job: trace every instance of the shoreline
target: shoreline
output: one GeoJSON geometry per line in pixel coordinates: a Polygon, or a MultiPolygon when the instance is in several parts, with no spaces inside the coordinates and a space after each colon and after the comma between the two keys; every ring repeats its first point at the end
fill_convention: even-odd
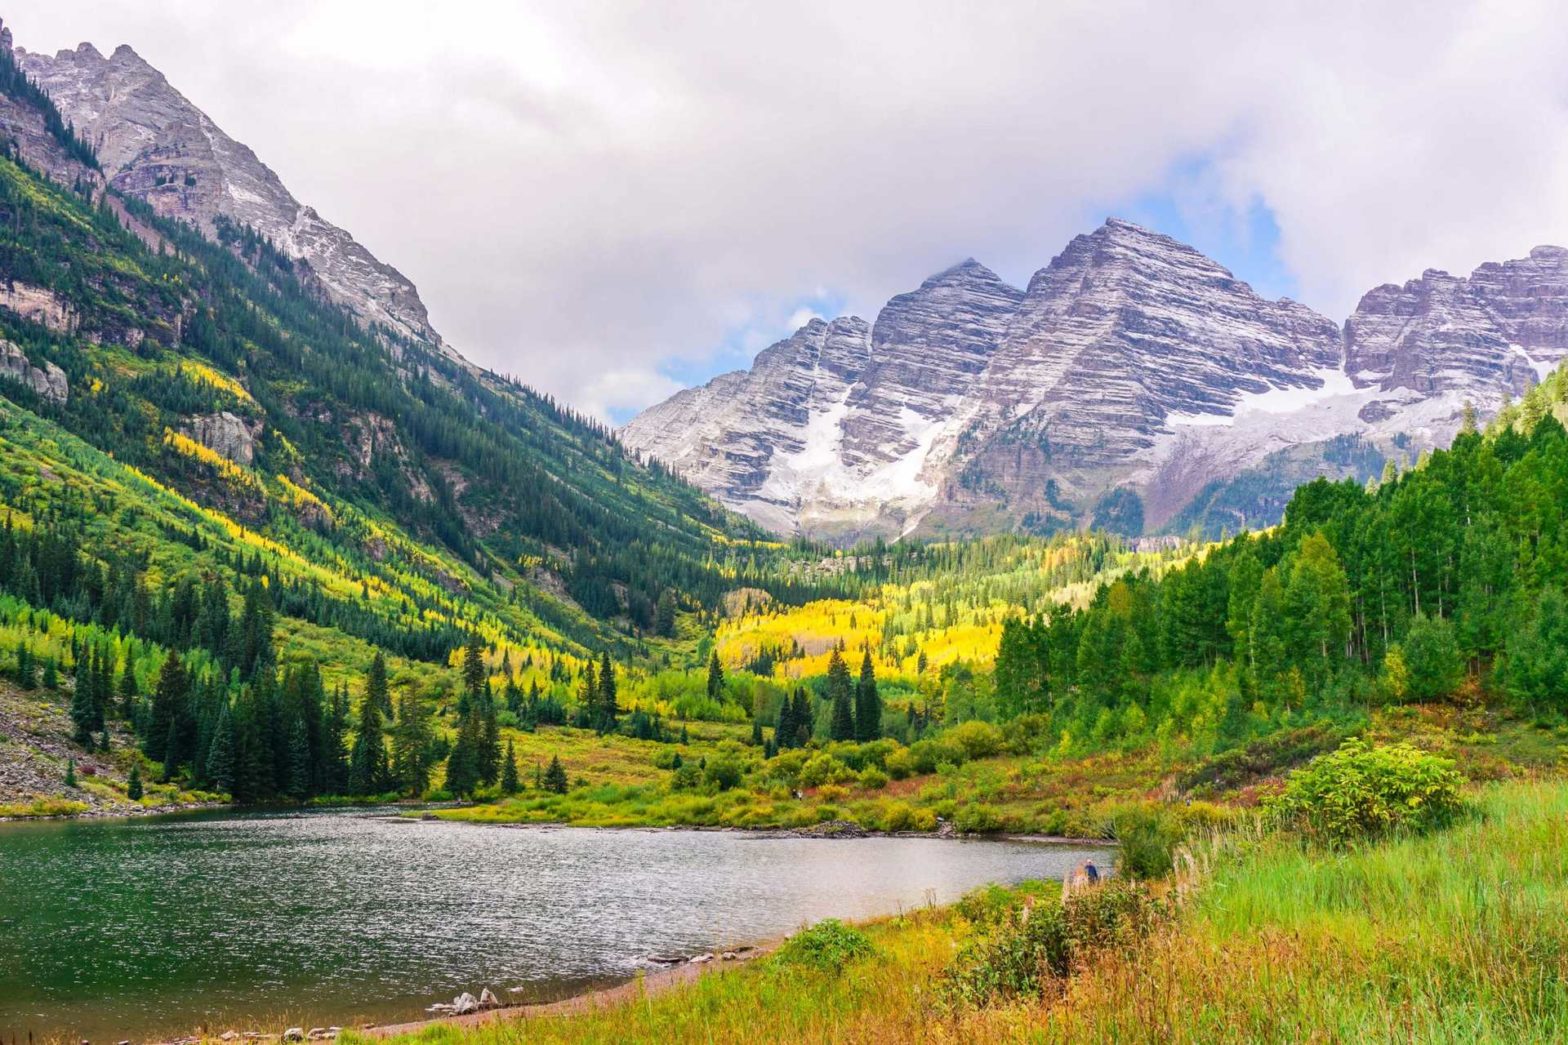
{"type": "Polygon", "coordinates": [[[413,1033],[438,1025],[448,1025],[470,1029],[495,1022],[575,1015],[602,1008],[610,1008],[646,997],[652,997],[697,981],[704,976],[737,970],[776,951],[790,937],[784,936],[753,945],[745,945],[745,950],[733,952],[704,952],[708,960],[698,961],[705,955],[697,955],[668,967],[642,971],[626,981],[609,986],[589,988],[553,1001],[500,1006],[464,1014],[435,1015],[409,1021],[356,1028],[353,1033],[360,1037],[378,1039],[413,1033]],[[727,960],[720,958],[720,953],[735,953],[735,957],[727,960]]]}

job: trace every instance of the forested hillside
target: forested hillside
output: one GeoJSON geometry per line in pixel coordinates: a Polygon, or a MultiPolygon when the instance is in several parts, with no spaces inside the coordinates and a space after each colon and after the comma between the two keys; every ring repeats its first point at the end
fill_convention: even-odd
{"type": "MultiPolygon", "coordinates": [[[[766,587],[774,598],[802,601],[820,587],[775,571],[753,528],[659,468],[633,461],[603,428],[439,349],[362,323],[324,300],[311,273],[247,229],[220,221],[215,242],[105,188],[89,150],[0,48],[0,104],[7,134],[0,173],[0,509],[4,513],[0,576],[5,608],[0,667],[27,698],[7,690],[4,725],[19,773],[7,794],[47,793],[74,760],[91,776],[127,777],[133,764],[163,782],[246,798],[424,790],[424,772],[349,781],[348,745],[360,742],[366,681],[378,656],[389,666],[394,694],[379,702],[389,727],[407,720],[422,764],[443,762],[456,724],[461,648],[471,645],[536,705],[556,707],[574,691],[585,664],[607,656],[624,665],[645,657],[658,606],[670,617],[711,609],[738,583],[766,587]],[[140,746],[156,765],[100,754],[108,744],[140,746]],[[69,702],[76,750],[53,743],[69,702]],[[235,767],[264,764],[269,771],[243,780],[235,767]]],[[[78,798],[116,798],[85,778],[78,798]]],[[[482,707],[494,748],[495,706],[482,707]]]]}

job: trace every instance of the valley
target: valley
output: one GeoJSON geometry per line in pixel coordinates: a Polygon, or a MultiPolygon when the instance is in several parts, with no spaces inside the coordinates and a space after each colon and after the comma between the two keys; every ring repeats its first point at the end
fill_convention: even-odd
{"type": "Polygon", "coordinates": [[[583,996],[570,1012],[419,1028],[407,1040],[1558,1040],[1568,1023],[1562,822],[1568,722],[1568,250],[1539,246],[1521,258],[1372,288],[1342,323],[1287,298],[1269,300],[1198,249],[1118,217],[1074,239],[1020,288],[970,258],[891,298],[875,317],[811,318],[742,369],[680,391],[617,429],[469,358],[440,334],[411,280],[293,194],[280,177],[129,46],[31,53],[0,27],[0,875],[0,1031],[44,1041],[284,1038],[288,1028],[339,1027],[349,1042],[488,986],[508,1005],[583,996]],[[640,977],[729,947],[771,950],[676,976],[654,995],[640,977]]]}

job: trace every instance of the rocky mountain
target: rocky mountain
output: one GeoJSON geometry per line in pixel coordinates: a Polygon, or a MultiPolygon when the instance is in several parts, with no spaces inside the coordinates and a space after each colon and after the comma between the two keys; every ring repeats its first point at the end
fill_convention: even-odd
{"type": "Polygon", "coordinates": [[[811,324],[759,355],[756,366],[680,393],[631,420],[620,433],[628,447],[663,460],[717,497],[772,529],[838,539],[1015,528],[1046,531],[1092,523],[1133,533],[1198,526],[1211,531],[1273,522],[1294,485],[1318,474],[1369,476],[1385,462],[1451,439],[1469,403],[1484,411],[1533,384],[1568,352],[1568,252],[1544,246],[1518,261],[1483,266],[1467,279],[1433,271],[1406,285],[1375,288],[1343,326],[1291,300],[1266,301],[1216,262],[1168,237],[1115,218],[1072,242],[1020,291],[970,260],[891,300],[870,326],[855,317],[811,324]]]}
{"type": "Polygon", "coordinates": [[[431,344],[440,344],[415,286],[395,268],[377,259],[349,234],[297,200],[251,149],[230,137],[129,46],[119,45],[108,58],[88,42],[73,50],[62,50],[53,56],[14,49],[18,64],[49,96],[62,115],[96,153],[109,184],[125,196],[146,201],[159,215],[189,221],[212,236],[221,217],[255,229],[291,258],[307,263],[327,297],[366,320],[431,344]]]}

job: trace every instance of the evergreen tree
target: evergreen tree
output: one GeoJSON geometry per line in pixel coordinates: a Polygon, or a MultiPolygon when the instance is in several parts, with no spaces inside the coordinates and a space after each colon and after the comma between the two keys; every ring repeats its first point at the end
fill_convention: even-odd
{"type": "Polygon", "coordinates": [[[859,680],[856,692],[855,723],[855,739],[864,743],[881,737],[882,704],[876,681],[874,667],[869,647],[864,650],[859,680]]]}
{"type": "Polygon", "coordinates": [[[391,781],[387,758],[382,710],[386,698],[384,693],[386,681],[384,660],[378,651],[368,678],[365,696],[361,703],[355,739],[351,752],[349,765],[348,788],[350,794],[361,796],[380,794],[390,789],[391,781]]]}
{"type": "Polygon", "coordinates": [[[67,767],[64,779],[65,786],[72,788],[78,787],[74,764],[74,757],[70,757],[68,761],[67,767]]]}
{"type": "Polygon", "coordinates": [[[552,756],[551,762],[543,777],[543,786],[545,790],[558,794],[565,794],[570,789],[567,774],[560,762],[558,756],[552,756]]]}
{"type": "Polygon", "coordinates": [[[657,603],[655,615],[655,633],[666,638],[675,636],[677,606],[675,592],[673,588],[666,587],[661,593],[657,603]]]}
{"type": "Polygon", "coordinates": [[[233,718],[226,700],[219,712],[216,726],[209,750],[203,774],[205,780],[219,789],[228,793],[237,801],[242,800],[236,778],[236,766],[235,755],[236,739],[233,718]]]}
{"type": "Polygon", "coordinates": [[[855,725],[853,709],[854,684],[840,651],[835,648],[830,659],[827,677],[827,690],[832,708],[832,717],[830,723],[830,739],[837,741],[855,740],[855,725]]]}
{"type": "Polygon", "coordinates": [[[347,736],[348,732],[348,698],[346,688],[340,684],[335,691],[323,726],[323,789],[325,794],[338,795],[348,794],[347,736]]]}
{"type": "Polygon", "coordinates": [[[792,717],[792,722],[796,731],[793,746],[798,748],[805,747],[812,739],[815,728],[815,715],[811,697],[803,687],[797,687],[795,695],[792,717]]]}
{"type": "Polygon", "coordinates": [[[20,686],[23,690],[34,690],[37,685],[37,674],[35,658],[30,643],[24,643],[18,648],[17,661],[17,679],[20,686]]]}
{"type": "Polygon", "coordinates": [[[290,732],[288,747],[289,773],[286,794],[295,800],[302,801],[311,796],[314,768],[311,758],[308,734],[303,717],[295,720],[290,732]]]}
{"type": "Polygon", "coordinates": [[[481,698],[478,706],[470,715],[478,718],[479,732],[478,765],[480,783],[488,787],[497,783],[501,767],[501,751],[498,719],[494,701],[487,695],[481,698]]]}
{"type": "Polygon", "coordinates": [[[470,714],[461,720],[456,740],[448,756],[445,787],[454,797],[465,798],[471,795],[480,786],[482,773],[481,767],[482,727],[479,715],[470,714]]]}
{"type": "Polygon", "coordinates": [[[706,693],[709,698],[716,701],[722,701],[724,697],[724,672],[716,650],[711,655],[708,667],[707,684],[706,693]]]}
{"type": "Polygon", "coordinates": [[[615,669],[608,652],[602,653],[599,675],[599,729],[601,733],[614,732],[618,717],[618,702],[617,685],[615,669]]]}
{"type": "Polygon", "coordinates": [[[140,801],[144,793],[143,781],[141,776],[139,762],[133,762],[127,782],[127,798],[131,801],[140,801]]]}
{"type": "Polygon", "coordinates": [[[470,704],[488,693],[488,671],[485,664],[483,643],[477,634],[471,635],[464,651],[463,668],[464,693],[470,704]]]}
{"type": "Polygon", "coordinates": [[[393,774],[396,786],[406,793],[416,796],[423,794],[430,787],[430,750],[433,739],[429,711],[425,703],[410,689],[404,690],[399,701],[397,722],[393,734],[393,774]]]}
{"type": "Polygon", "coordinates": [[[502,793],[508,795],[515,795],[520,789],[518,770],[513,741],[508,739],[500,783],[502,793]]]}
{"type": "Polygon", "coordinates": [[[84,664],[79,663],[70,711],[73,728],[73,739],[80,744],[91,748],[93,741],[93,734],[98,727],[99,715],[95,704],[88,670],[84,664]]]}

